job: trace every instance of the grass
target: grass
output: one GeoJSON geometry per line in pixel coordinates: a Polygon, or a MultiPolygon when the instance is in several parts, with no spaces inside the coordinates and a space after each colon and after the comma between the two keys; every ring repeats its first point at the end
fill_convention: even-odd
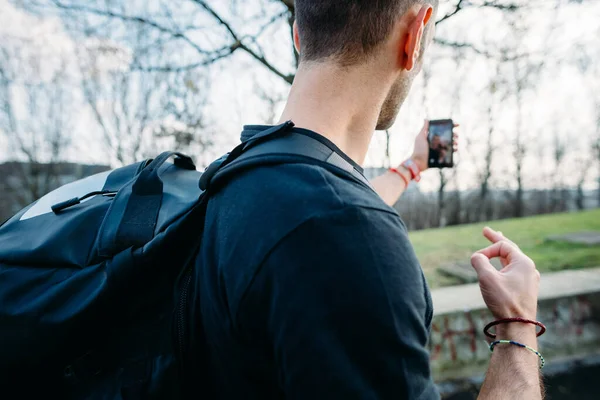
{"type": "MultiPolygon", "coordinates": [[[[518,244],[524,252],[532,258],[541,272],[557,271],[567,269],[577,269],[600,266],[600,247],[579,245],[546,241],[545,238],[551,235],[584,231],[600,231],[600,209],[581,212],[546,215],[527,218],[495,221],[486,224],[503,233],[518,244]]],[[[409,235],[431,287],[446,286],[461,283],[456,280],[438,273],[436,268],[445,263],[460,261],[468,261],[473,252],[488,245],[487,241],[481,233],[485,223],[445,228],[417,231],[409,235]]]]}

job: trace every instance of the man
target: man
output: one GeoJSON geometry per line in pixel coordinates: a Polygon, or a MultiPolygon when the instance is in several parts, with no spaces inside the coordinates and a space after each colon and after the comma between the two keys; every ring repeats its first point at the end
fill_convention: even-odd
{"type": "MultiPolygon", "coordinates": [[[[433,312],[429,290],[401,219],[373,190],[320,165],[306,163],[259,167],[240,174],[210,198],[202,249],[192,279],[194,322],[203,326],[206,343],[206,374],[215,399],[439,399],[431,377],[426,345],[433,312]]],[[[293,134],[310,136],[325,144],[360,171],[374,130],[390,128],[422,65],[424,52],[433,38],[435,7],[420,0],[296,0],[295,45],[302,59],[281,121],[294,121],[293,134]]],[[[479,275],[483,297],[496,318],[517,317],[535,319],[539,276],[532,261],[500,234],[489,229],[483,232],[493,245],[473,255],[472,262],[479,275]],[[500,256],[509,267],[498,273],[488,259],[500,256]]],[[[481,397],[487,399],[541,399],[537,356],[517,346],[499,346],[493,353],[481,397]]],[[[395,173],[390,172],[374,182],[389,204],[418,173],[415,168],[426,169],[427,153],[416,150],[426,157],[406,163],[395,173]]],[[[535,327],[522,324],[499,325],[497,336],[537,347],[535,327]]],[[[268,128],[248,125],[242,136],[247,138],[268,128]]]]}

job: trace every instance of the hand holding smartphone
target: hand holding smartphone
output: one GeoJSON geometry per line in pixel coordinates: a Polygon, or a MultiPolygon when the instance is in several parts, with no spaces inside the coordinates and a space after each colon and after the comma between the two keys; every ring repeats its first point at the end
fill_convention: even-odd
{"type": "Polygon", "coordinates": [[[445,119],[441,120],[431,120],[429,123],[428,139],[429,145],[428,168],[450,168],[454,167],[454,158],[453,135],[454,122],[450,119],[445,119]]]}

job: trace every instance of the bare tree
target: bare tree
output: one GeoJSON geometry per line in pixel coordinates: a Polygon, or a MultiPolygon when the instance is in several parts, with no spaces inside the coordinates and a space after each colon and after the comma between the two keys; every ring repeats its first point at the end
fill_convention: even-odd
{"type": "MultiPolygon", "coordinates": [[[[158,73],[169,73],[200,70],[241,51],[245,53],[271,73],[289,84],[293,82],[299,55],[292,48],[292,29],[295,17],[295,5],[293,0],[255,0],[248,4],[233,1],[228,8],[214,1],[202,0],[184,0],[176,4],[133,1],[128,3],[108,2],[101,0],[39,0],[35,2],[21,2],[25,7],[41,9],[54,8],[73,31],[109,38],[106,29],[111,29],[123,36],[123,29],[130,34],[125,43],[132,51],[130,67],[132,71],[115,78],[110,85],[98,85],[88,79],[83,82],[85,97],[92,110],[106,144],[120,164],[140,153],[141,139],[147,120],[146,116],[140,114],[136,124],[132,124],[130,113],[119,106],[119,101],[113,100],[113,110],[99,109],[98,89],[112,90],[112,97],[123,101],[131,89],[133,79],[141,79],[134,71],[147,74],[158,73]],[[289,48],[293,58],[274,57],[263,37],[266,33],[287,27],[289,34],[289,48]],[[185,7],[193,18],[184,18],[175,8],[185,7]],[[143,41],[145,45],[131,47],[131,42],[143,41]],[[251,7],[258,8],[261,12],[243,12],[251,7]],[[196,21],[203,21],[209,25],[201,25],[196,21]],[[165,57],[155,57],[158,52],[165,57]],[[256,28],[247,29],[248,25],[256,28]]],[[[475,8],[493,8],[503,12],[512,11],[518,8],[515,2],[491,0],[474,1],[456,0],[438,19],[437,24],[443,24],[464,10],[475,8]]],[[[139,108],[152,101],[148,92],[143,92],[136,101],[139,108]]],[[[463,48],[469,44],[442,41],[438,44],[463,48]]],[[[389,131],[386,135],[386,160],[390,160],[389,131]]],[[[447,182],[446,177],[441,172],[442,190],[447,182]]],[[[444,202],[443,189],[440,193],[440,205],[444,202]]],[[[104,50],[111,51],[110,45],[104,50]]]]}
{"type": "MultiPolygon", "coordinates": [[[[467,153],[461,153],[461,157],[454,157],[454,167],[451,172],[451,179],[454,184],[454,193],[449,212],[447,221],[448,225],[457,225],[463,223],[463,198],[460,185],[461,181],[459,173],[462,155],[467,153]]],[[[464,50],[458,49],[454,49],[454,61],[457,71],[463,71],[458,75],[452,94],[453,99],[452,104],[451,115],[453,118],[460,113],[461,98],[463,94],[464,87],[463,82],[464,78],[469,71],[463,67],[463,62],[466,58],[464,50]]],[[[465,149],[466,145],[462,143],[461,148],[465,149]]],[[[451,144],[454,146],[454,136],[451,144]]]]}
{"type": "Polygon", "coordinates": [[[200,153],[211,144],[208,134],[203,110],[206,102],[209,88],[208,82],[198,72],[190,71],[160,72],[132,70],[126,62],[122,66],[119,54],[123,50],[101,42],[80,52],[78,56],[82,72],[81,85],[84,96],[91,110],[109,157],[119,164],[127,164],[155,154],[167,148],[179,150],[188,150],[195,145],[199,146],[200,153]],[[103,69],[103,64],[107,64],[107,59],[117,61],[115,66],[103,69]]]}
{"type": "MultiPolygon", "coordinates": [[[[131,6],[116,2],[107,2],[103,0],[38,0],[34,2],[19,1],[25,6],[43,8],[54,7],[61,13],[90,15],[111,20],[118,20],[128,25],[144,25],[157,34],[157,42],[164,46],[168,43],[178,46],[181,52],[189,51],[194,54],[182,62],[174,58],[159,60],[138,60],[137,69],[157,71],[192,70],[210,65],[240,51],[245,53],[276,76],[291,84],[294,79],[294,68],[298,62],[298,55],[294,52],[290,65],[276,61],[277,57],[270,57],[261,42],[262,36],[274,26],[287,26],[290,32],[295,18],[295,6],[293,0],[256,0],[247,4],[234,1],[229,9],[210,0],[185,0],[176,4],[160,3],[160,12],[156,12],[149,2],[132,2],[131,6]],[[197,35],[198,31],[205,28],[192,20],[175,19],[175,7],[180,8],[185,6],[195,18],[194,20],[210,21],[215,34],[208,41],[206,35],[197,35]],[[246,18],[235,10],[244,7],[252,7],[261,11],[246,18]],[[241,27],[250,25],[248,19],[258,28],[248,32],[241,27]]],[[[476,8],[489,8],[508,13],[519,8],[518,3],[512,1],[486,0],[472,1],[456,0],[445,14],[439,16],[437,24],[445,23],[464,10],[476,8]]],[[[439,38],[436,43],[446,46],[469,48],[483,54],[485,53],[469,43],[459,43],[439,38]]]]}
{"type": "MultiPolygon", "coordinates": [[[[595,134],[592,138],[590,142],[590,147],[592,151],[592,157],[595,161],[598,175],[597,178],[598,182],[597,187],[597,206],[600,207],[600,90],[600,85],[596,85],[597,89],[593,89],[591,93],[593,104],[593,108],[595,116],[595,134]]],[[[600,70],[597,63],[594,64],[595,70],[595,76],[597,77],[600,70]]]]}
{"type": "Polygon", "coordinates": [[[16,47],[7,42],[0,43],[0,132],[6,136],[13,160],[21,162],[14,163],[11,176],[2,176],[8,191],[7,195],[11,195],[18,204],[23,206],[39,198],[59,184],[59,162],[63,159],[70,144],[72,97],[67,81],[65,64],[52,71],[41,71],[44,65],[31,50],[32,44],[22,40],[16,47]]]}
{"type": "MultiPolygon", "coordinates": [[[[600,54],[593,55],[590,50],[580,46],[576,46],[573,50],[574,57],[573,58],[575,65],[579,71],[586,79],[588,83],[588,94],[591,99],[592,105],[593,120],[595,121],[594,133],[589,141],[585,146],[590,149],[590,159],[597,164],[596,167],[598,171],[597,200],[598,207],[600,207],[600,82],[597,77],[600,75],[600,68],[594,60],[594,56],[600,56],[600,54]]],[[[580,186],[583,186],[587,174],[581,177],[580,186]]]]}
{"type": "Polygon", "coordinates": [[[524,98],[526,91],[530,89],[535,84],[534,77],[541,66],[530,62],[526,56],[512,60],[512,69],[514,81],[514,93],[516,109],[515,137],[513,143],[513,151],[512,153],[515,165],[515,178],[517,187],[514,196],[513,208],[514,212],[513,217],[523,217],[525,214],[524,199],[525,181],[525,175],[524,166],[527,153],[529,149],[529,143],[530,135],[524,120],[524,98]]]}
{"type": "Polygon", "coordinates": [[[584,186],[590,171],[589,169],[590,159],[586,157],[581,157],[576,160],[575,165],[575,173],[577,177],[575,204],[578,210],[582,210],[586,208],[585,201],[585,195],[584,186]]]}
{"type": "Polygon", "coordinates": [[[385,152],[384,156],[385,164],[384,166],[387,168],[391,167],[391,133],[389,129],[385,130],[385,152]]]}
{"type": "Polygon", "coordinates": [[[492,167],[494,160],[494,154],[496,150],[495,138],[496,130],[496,113],[497,103],[500,81],[500,65],[496,64],[496,74],[491,79],[487,89],[489,102],[487,109],[488,124],[484,154],[484,163],[478,175],[479,192],[477,217],[480,221],[492,219],[494,210],[488,201],[488,197],[490,193],[490,180],[492,176],[492,167]]]}
{"type": "Polygon", "coordinates": [[[552,174],[552,189],[550,207],[550,211],[553,212],[563,211],[567,208],[568,193],[564,185],[563,175],[561,171],[567,148],[564,140],[561,136],[561,134],[558,129],[558,124],[554,124],[554,130],[552,152],[554,164],[554,170],[552,174]]]}
{"type": "MultiPolygon", "coordinates": [[[[438,169],[439,185],[437,193],[437,211],[436,226],[443,227],[447,224],[446,211],[446,187],[448,183],[448,178],[445,171],[442,169],[438,169]]],[[[422,72],[423,76],[423,98],[422,103],[426,110],[426,114],[430,116],[428,93],[428,89],[431,77],[431,72],[428,66],[424,67],[422,72]]]]}
{"type": "Polygon", "coordinates": [[[593,140],[592,144],[592,148],[594,152],[598,170],[598,184],[597,189],[598,203],[598,207],[600,207],[600,100],[597,100],[595,108],[596,110],[596,136],[595,140],[593,140]]]}
{"type": "Polygon", "coordinates": [[[503,62],[508,63],[512,68],[511,74],[513,79],[513,91],[516,109],[515,137],[513,143],[513,150],[512,154],[514,159],[516,188],[513,201],[513,217],[523,217],[525,213],[524,202],[525,174],[524,165],[529,146],[530,133],[528,129],[525,125],[524,116],[524,97],[529,90],[535,88],[539,72],[543,65],[543,61],[536,61],[532,60],[527,52],[518,54],[518,50],[522,47],[522,42],[528,28],[524,21],[524,15],[514,13],[509,23],[511,27],[513,36],[512,41],[503,51],[504,57],[503,62]]]}

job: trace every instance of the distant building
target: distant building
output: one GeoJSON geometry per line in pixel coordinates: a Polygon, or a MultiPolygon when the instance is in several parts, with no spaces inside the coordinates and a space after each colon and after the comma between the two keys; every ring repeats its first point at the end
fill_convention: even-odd
{"type": "Polygon", "coordinates": [[[36,200],[40,197],[56,188],[73,181],[108,170],[110,166],[69,163],[59,163],[49,164],[41,163],[7,162],[0,165],[0,223],[16,213],[25,206],[36,200]]]}

